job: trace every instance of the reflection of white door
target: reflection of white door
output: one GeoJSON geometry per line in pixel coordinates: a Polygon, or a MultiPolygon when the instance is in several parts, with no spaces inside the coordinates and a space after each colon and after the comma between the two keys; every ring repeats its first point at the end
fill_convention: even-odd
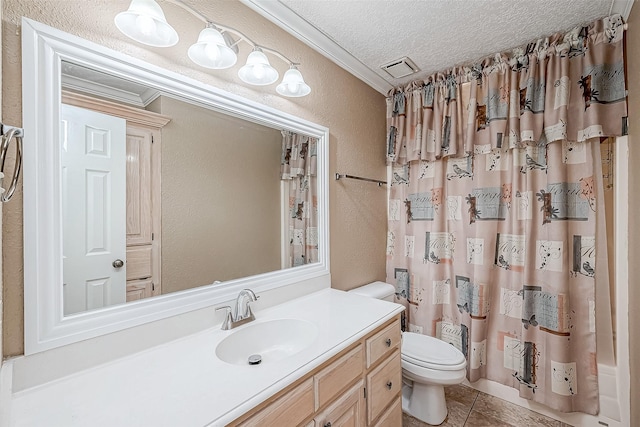
{"type": "Polygon", "coordinates": [[[63,205],[63,257],[64,313],[66,315],[126,302],[126,210],[126,120],[65,104],[62,104],[62,183],[63,205]]]}

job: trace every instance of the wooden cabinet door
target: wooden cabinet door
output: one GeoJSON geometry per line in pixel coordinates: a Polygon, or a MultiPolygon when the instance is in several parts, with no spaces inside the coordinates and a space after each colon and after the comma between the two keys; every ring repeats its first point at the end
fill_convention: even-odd
{"type": "Polygon", "coordinates": [[[126,221],[127,246],[151,244],[152,234],[151,163],[152,130],[127,124],[126,139],[126,221]]]}
{"type": "MultiPolygon", "coordinates": [[[[127,155],[126,170],[126,230],[127,252],[127,281],[149,278],[155,283],[150,292],[145,291],[143,295],[137,292],[135,295],[144,298],[161,294],[161,223],[160,190],[161,186],[160,177],[160,137],[158,129],[127,123],[126,134],[126,151],[127,155]]],[[[133,300],[135,294],[128,292],[128,300],[133,300]]]]}
{"type": "Polygon", "coordinates": [[[314,418],[316,427],[357,427],[364,426],[365,416],[364,384],[362,380],[338,398],[323,411],[314,418]]]}
{"type": "Polygon", "coordinates": [[[375,427],[397,427],[402,426],[402,403],[400,395],[396,400],[383,414],[379,419],[375,425],[375,427]]]}

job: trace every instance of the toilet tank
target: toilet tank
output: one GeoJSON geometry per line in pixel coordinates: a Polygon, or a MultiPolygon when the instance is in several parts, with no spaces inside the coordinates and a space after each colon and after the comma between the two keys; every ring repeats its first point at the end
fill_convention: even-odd
{"type": "Polygon", "coordinates": [[[356,294],[378,299],[394,302],[395,287],[388,283],[379,281],[371,283],[355,288],[348,291],[356,294]]]}

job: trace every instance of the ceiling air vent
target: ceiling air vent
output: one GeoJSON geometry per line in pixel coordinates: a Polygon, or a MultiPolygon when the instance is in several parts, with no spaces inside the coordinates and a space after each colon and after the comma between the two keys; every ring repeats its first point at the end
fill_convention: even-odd
{"type": "Polygon", "coordinates": [[[388,73],[391,77],[396,78],[401,78],[415,73],[419,71],[419,69],[413,61],[407,57],[404,57],[397,60],[395,60],[381,66],[381,69],[388,73]]]}

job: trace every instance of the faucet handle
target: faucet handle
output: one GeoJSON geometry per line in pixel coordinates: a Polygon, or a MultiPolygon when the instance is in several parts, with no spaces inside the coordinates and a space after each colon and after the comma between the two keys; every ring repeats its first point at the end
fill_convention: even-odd
{"type": "Polygon", "coordinates": [[[231,307],[229,306],[223,306],[215,309],[216,312],[222,310],[226,310],[226,313],[225,318],[221,326],[222,331],[223,330],[227,330],[231,329],[232,321],[233,321],[231,313],[231,307]]]}

